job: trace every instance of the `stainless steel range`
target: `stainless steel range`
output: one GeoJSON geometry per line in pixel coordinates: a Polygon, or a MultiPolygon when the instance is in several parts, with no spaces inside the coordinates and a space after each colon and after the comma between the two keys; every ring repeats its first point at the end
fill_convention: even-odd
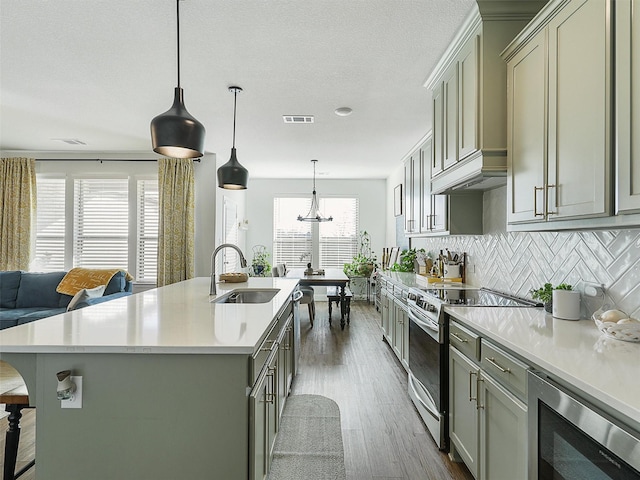
{"type": "Polygon", "coordinates": [[[454,286],[411,288],[408,295],[409,333],[409,395],[441,451],[448,450],[448,322],[442,306],[489,307],[535,307],[543,305],[532,301],[515,297],[499,292],[483,288],[470,288],[463,285],[454,286]]]}

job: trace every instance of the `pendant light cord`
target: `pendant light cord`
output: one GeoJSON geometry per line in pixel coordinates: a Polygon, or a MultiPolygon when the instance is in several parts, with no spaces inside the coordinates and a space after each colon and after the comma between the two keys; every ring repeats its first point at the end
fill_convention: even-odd
{"type": "Polygon", "coordinates": [[[177,12],[176,16],[177,20],[177,30],[176,28],[177,34],[177,87],[180,88],[180,33],[179,6],[180,0],[176,0],[177,12]]]}
{"type": "Polygon", "coordinates": [[[232,148],[235,148],[236,126],[236,110],[237,94],[237,90],[234,90],[234,106],[233,127],[233,135],[232,148]]]}

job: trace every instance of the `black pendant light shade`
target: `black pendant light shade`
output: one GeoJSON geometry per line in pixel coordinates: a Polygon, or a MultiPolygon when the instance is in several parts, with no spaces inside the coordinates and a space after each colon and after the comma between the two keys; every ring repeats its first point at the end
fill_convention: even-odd
{"type": "Polygon", "coordinates": [[[151,122],[152,147],[154,152],[168,157],[179,158],[197,158],[203,156],[204,149],[205,127],[188,112],[184,104],[184,93],[180,85],[180,37],[179,6],[180,0],[176,0],[177,36],[177,86],[174,91],[174,102],[170,109],[154,118],[151,122]]]}
{"type": "Polygon", "coordinates": [[[183,89],[176,86],[174,96],[174,103],[169,110],[155,117],[151,123],[151,133],[154,152],[168,157],[179,158],[196,158],[203,157],[205,132],[204,126],[188,112],[184,104],[183,89]]]}
{"type": "Polygon", "coordinates": [[[242,87],[233,86],[228,89],[234,95],[234,109],[233,132],[233,144],[229,161],[220,167],[217,171],[218,186],[223,189],[240,190],[247,188],[248,178],[248,170],[239,163],[236,156],[235,139],[236,115],[236,106],[237,94],[242,91],[242,87]]]}

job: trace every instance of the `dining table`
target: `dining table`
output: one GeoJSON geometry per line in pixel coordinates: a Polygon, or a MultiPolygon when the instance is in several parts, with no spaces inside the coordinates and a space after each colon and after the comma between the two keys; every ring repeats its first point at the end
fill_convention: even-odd
{"type": "Polygon", "coordinates": [[[313,286],[334,286],[339,288],[340,296],[340,307],[341,317],[340,321],[341,329],[344,330],[347,309],[345,297],[345,290],[349,281],[349,277],[339,268],[314,269],[312,274],[309,269],[295,268],[286,272],[286,278],[298,279],[300,285],[313,286]]]}

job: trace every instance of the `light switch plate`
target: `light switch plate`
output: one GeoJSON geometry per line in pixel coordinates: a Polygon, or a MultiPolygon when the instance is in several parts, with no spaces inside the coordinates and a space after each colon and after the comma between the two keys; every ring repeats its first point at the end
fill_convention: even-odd
{"type": "Polygon", "coordinates": [[[71,381],[76,384],[76,389],[73,395],[70,399],[66,400],[61,400],[61,408],[82,408],[82,376],[71,376],[71,381]]]}

